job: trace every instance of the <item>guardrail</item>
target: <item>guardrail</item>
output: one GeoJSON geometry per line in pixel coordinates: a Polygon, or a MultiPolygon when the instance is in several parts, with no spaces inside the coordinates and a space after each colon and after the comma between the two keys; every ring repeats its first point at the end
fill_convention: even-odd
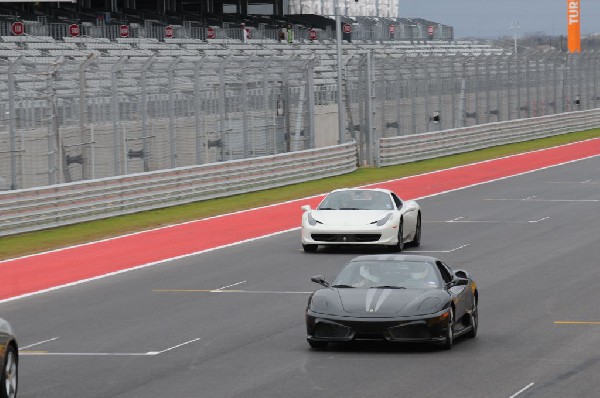
{"type": "Polygon", "coordinates": [[[377,166],[387,166],[471,151],[484,148],[511,143],[530,140],[600,127],[600,109],[594,109],[533,118],[493,123],[449,130],[404,136],[385,138],[380,138],[377,166]]]}
{"type": "Polygon", "coordinates": [[[254,158],[122,176],[35,188],[4,192],[0,192],[0,236],[5,236],[150,210],[266,189],[353,172],[357,169],[357,148],[355,142],[342,145],[254,158]]]}

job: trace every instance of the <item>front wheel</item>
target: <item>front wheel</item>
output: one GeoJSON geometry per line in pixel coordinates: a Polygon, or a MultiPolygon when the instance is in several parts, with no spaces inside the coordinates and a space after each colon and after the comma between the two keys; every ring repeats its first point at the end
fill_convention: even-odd
{"type": "Polygon", "coordinates": [[[402,252],[403,248],[404,248],[403,235],[403,219],[401,219],[400,222],[398,229],[399,229],[398,234],[398,243],[390,247],[393,252],[402,252]]]}
{"type": "Polygon", "coordinates": [[[477,334],[478,328],[478,317],[477,302],[474,300],[473,308],[470,315],[470,323],[471,329],[468,333],[467,331],[466,337],[471,338],[475,338],[477,334]]]}
{"type": "Polygon", "coordinates": [[[15,348],[9,345],[6,350],[5,361],[4,365],[2,369],[1,380],[0,398],[15,398],[17,393],[18,381],[18,363],[17,354],[15,348]]]}
{"type": "Polygon", "coordinates": [[[445,339],[446,337],[446,339],[443,346],[445,350],[449,350],[452,348],[454,335],[454,330],[453,332],[454,324],[454,316],[452,308],[450,308],[449,312],[447,329],[445,339]]]}
{"type": "Polygon", "coordinates": [[[410,244],[410,245],[414,247],[418,247],[420,246],[421,238],[422,221],[421,220],[421,213],[419,213],[417,219],[415,230],[415,234],[413,239],[410,244]]]}

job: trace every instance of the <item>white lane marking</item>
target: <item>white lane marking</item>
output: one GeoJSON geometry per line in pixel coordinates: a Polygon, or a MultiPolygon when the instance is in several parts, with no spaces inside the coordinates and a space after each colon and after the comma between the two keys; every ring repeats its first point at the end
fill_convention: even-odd
{"type": "Polygon", "coordinates": [[[520,390],[516,393],[510,396],[509,398],[514,398],[526,391],[528,389],[532,387],[535,383],[531,382],[533,383],[531,383],[522,389],[520,390]]]}
{"type": "Polygon", "coordinates": [[[545,220],[549,219],[551,217],[545,217],[541,219],[536,220],[520,221],[496,220],[464,220],[464,217],[459,217],[453,220],[441,221],[425,221],[428,223],[494,223],[515,224],[519,224],[538,223],[545,220]]]}
{"type": "Polygon", "coordinates": [[[179,348],[183,346],[188,345],[195,342],[200,340],[200,338],[196,338],[185,342],[168,348],[161,351],[149,352],[148,351],[147,355],[159,355],[166,352],[179,348]]]}
{"type": "Polygon", "coordinates": [[[537,223],[543,221],[544,221],[550,218],[551,217],[546,217],[542,218],[538,220],[528,221],[530,223],[537,223]]]}
{"type": "Polygon", "coordinates": [[[600,202],[600,199],[533,199],[533,196],[528,198],[519,199],[501,198],[488,198],[483,200],[494,201],[517,201],[540,202],[567,202],[582,203],[589,202],[593,203],[596,202],[600,202]]]}
{"type": "Polygon", "coordinates": [[[19,350],[23,350],[36,346],[49,342],[53,341],[58,339],[58,337],[56,337],[49,339],[45,340],[35,343],[22,347],[19,348],[19,350]]]}
{"type": "Polygon", "coordinates": [[[460,246],[459,247],[448,250],[409,250],[411,251],[406,253],[408,254],[413,253],[451,253],[455,251],[457,251],[466,247],[470,245],[469,244],[465,244],[460,246]]]}
{"type": "Polygon", "coordinates": [[[156,356],[181,347],[192,343],[201,339],[196,337],[195,339],[187,341],[183,343],[173,346],[161,351],[151,351],[144,353],[120,353],[116,352],[108,353],[97,353],[75,352],[57,352],[35,351],[29,351],[31,352],[24,351],[20,352],[20,355],[35,356],[156,356]]]}
{"type": "Polygon", "coordinates": [[[598,182],[591,180],[586,180],[584,181],[549,181],[546,183],[555,184],[575,184],[594,185],[598,184],[598,182]]]}
{"type": "Polygon", "coordinates": [[[210,292],[219,292],[230,287],[236,286],[248,282],[246,281],[242,281],[240,282],[239,282],[229,285],[216,289],[215,289],[210,292]]]}
{"type": "Polygon", "coordinates": [[[259,291],[237,290],[218,290],[192,289],[157,289],[153,292],[170,293],[247,293],[270,294],[312,294],[314,291],[259,291]]]}

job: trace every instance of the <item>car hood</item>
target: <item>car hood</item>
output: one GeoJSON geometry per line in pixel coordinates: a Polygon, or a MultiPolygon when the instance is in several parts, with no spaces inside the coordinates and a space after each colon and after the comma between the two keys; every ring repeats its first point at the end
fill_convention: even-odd
{"type": "Polygon", "coordinates": [[[359,226],[366,225],[378,221],[386,216],[391,210],[312,210],[312,217],[316,220],[326,225],[347,226],[359,226]]]}
{"type": "Polygon", "coordinates": [[[338,289],[338,293],[343,310],[348,313],[358,316],[375,316],[379,317],[396,316],[400,314],[411,315],[423,300],[430,296],[432,291],[431,289],[398,289],[376,288],[365,289],[359,288],[347,288],[345,289],[338,289]]]}

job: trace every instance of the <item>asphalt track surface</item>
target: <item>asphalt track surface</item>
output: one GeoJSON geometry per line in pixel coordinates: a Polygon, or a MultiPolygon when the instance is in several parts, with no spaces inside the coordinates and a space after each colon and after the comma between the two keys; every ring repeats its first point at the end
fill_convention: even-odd
{"type": "MultiPolygon", "coordinates": [[[[433,255],[472,273],[480,288],[480,327],[477,339],[460,339],[450,352],[435,347],[365,343],[333,346],[323,352],[309,349],[305,339],[303,312],[309,292],[316,287],[308,280],[312,274],[333,275],[350,257],[379,250],[329,248],[310,255],[301,251],[298,229],[174,260],[150,267],[0,304],[0,312],[16,327],[21,345],[20,397],[357,397],[370,396],[437,397],[450,394],[471,397],[599,397],[600,391],[595,379],[600,369],[600,316],[597,306],[600,299],[600,156],[419,199],[424,218],[423,245],[406,252],[433,255]]],[[[446,182],[436,181],[439,189],[446,182]]]]}

